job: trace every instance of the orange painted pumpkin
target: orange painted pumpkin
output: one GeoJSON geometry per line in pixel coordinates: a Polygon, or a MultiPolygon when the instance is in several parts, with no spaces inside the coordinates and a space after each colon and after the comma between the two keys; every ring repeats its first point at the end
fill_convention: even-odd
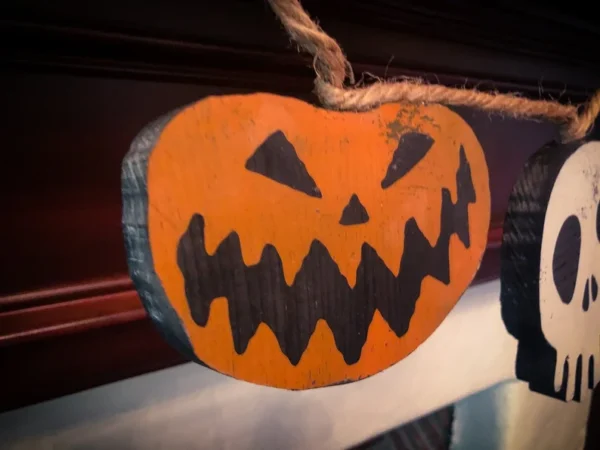
{"type": "Polygon", "coordinates": [[[483,152],[475,134],[459,115],[440,105],[420,106],[389,104],[372,111],[358,113],[326,111],[292,98],[263,94],[209,97],[151,125],[138,136],[123,164],[124,228],[131,274],[151,317],[170,341],[189,356],[222,373],[251,382],[290,389],[304,389],[357,380],[379,372],[410,354],[440,325],[474,277],[486,245],[490,211],[488,172],[483,152]]]}

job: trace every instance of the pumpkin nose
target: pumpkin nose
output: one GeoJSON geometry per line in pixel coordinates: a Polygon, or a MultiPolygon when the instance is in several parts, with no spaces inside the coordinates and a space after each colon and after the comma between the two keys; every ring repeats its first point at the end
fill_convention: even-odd
{"type": "Polygon", "coordinates": [[[350,199],[348,203],[345,207],[342,213],[339,223],[346,226],[362,224],[368,222],[369,216],[365,208],[360,201],[357,195],[353,194],[350,199]]]}

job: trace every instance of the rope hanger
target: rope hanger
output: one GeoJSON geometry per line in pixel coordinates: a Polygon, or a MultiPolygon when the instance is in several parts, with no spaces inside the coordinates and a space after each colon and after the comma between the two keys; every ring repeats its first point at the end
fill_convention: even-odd
{"type": "Polygon", "coordinates": [[[337,41],[324,32],[310,17],[303,8],[298,0],[268,0],[273,10],[284,26],[291,38],[303,49],[314,57],[313,67],[316,73],[315,92],[324,106],[331,109],[356,111],[367,110],[385,103],[398,102],[421,103],[438,103],[456,106],[467,106],[520,118],[533,118],[546,119],[563,126],[561,133],[564,143],[583,138],[590,132],[600,111],[600,90],[596,91],[584,105],[566,105],[555,101],[526,99],[512,94],[488,93],[470,89],[455,88],[433,84],[427,84],[420,80],[407,80],[390,82],[380,81],[365,87],[344,87],[346,77],[354,85],[354,75],[350,64],[337,41]]]}

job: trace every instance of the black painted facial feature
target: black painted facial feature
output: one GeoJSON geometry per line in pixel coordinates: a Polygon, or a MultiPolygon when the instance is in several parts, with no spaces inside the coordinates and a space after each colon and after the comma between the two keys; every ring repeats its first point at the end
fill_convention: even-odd
{"type": "Polygon", "coordinates": [[[401,136],[398,146],[393,155],[385,176],[381,183],[381,187],[384,189],[388,188],[405,175],[420,161],[424,158],[433,145],[434,141],[429,135],[414,132],[410,132],[401,136]]]}
{"type": "Polygon", "coordinates": [[[600,204],[599,202],[597,209],[596,222],[596,226],[597,238],[600,242],[600,204]]]}
{"type": "MultiPolygon", "coordinates": [[[[553,276],[556,288],[563,303],[569,304],[572,300],[576,284],[581,246],[581,227],[577,216],[571,215],[566,219],[561,228],[555,246],[553,258],[553,276]]],[[[586,295],[588,295],[588,290],[586,287],[586,295]]]]}
{"type": "Polygon", "coordinates": [[[257,173],[312,197],[322,198],[322,195],[314,180],[308,172],[305,165],[299,158],[293,146],[287,139],[283,132],[279,130],[272,134],[261,144],[247,161],[245,167],[248,170],[257,173]]]}
{"type": "Polygon", "coordinates": [[[594,356],[590,354],[589,358],[588,371],[588,388],[590,389],[594,389],[594,356]]]}
{"type": "Polygon", "coordinates": [[[357,195],[353,194],[344,209],[339,223],[346,226],[353,225],[363,224],[369,222],[369,216],[365,208],[360,201],[357,195]]]}
{"type": "Polygon", "coordinates": [[[583,300],[582,307],[584,312],[588,311],[589,307],[590,299],[590,283],[588,279],[586,282],[583,300]]]}
{"type": "Polygon", "coordinates": [[[298,364],[320,319],[324,320],[332,331],[336,345],[347,364],[355,364],[359,359],[376,309],[398,337],[407,333],[420,294],[423,279],[430,276],[447,285],[451,282],[449,256],[451,236],[456,235],[467,249],[470,245],[468,205],[476,201],[470,166],[462,147],[456,174],[457,198],[454,204],[449,188],[441,189],[440,233],[436,243],[432,245],[422,232],[414,217],[407,220],[404,232],[404,250],[400,263],[401,270],[396,276],[368,243],[362,245],[355,286],[350,286],[324,244],[315,238],[292,284],[288,285],[285,280],[282,260],[276,248],[270,244],[265,245],[259,262],[247,267],[242,257],[240,238],[235,232],[230,233],[218,246],[212,255],[206,252],[203,215],[194,214],[179,242],[177,253],[177,262],[185,281],[186,298],[194,322],[201,327],[206,326],[212,302],[219,297],[227,297],[231,328],[235,350],[239,354],[243,353],[262,322],[274,332],[282,351],[293,365],[298,364]]]}

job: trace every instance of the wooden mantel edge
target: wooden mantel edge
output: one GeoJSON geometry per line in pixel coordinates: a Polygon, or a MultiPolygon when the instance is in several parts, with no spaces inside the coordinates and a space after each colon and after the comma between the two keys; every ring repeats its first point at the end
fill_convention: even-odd
{"type": "Polygon", "coordinates": [[[133,289],[133,284],[128,275],[120,275],[113,277],[107,278],[63,286],[34,290],[7,296],[0,296],[0,313],[6,311],[55,303],[101,295],[105,295],[117,292],[121,292],[133,289]]]}
{"type": "MultiPolygon", "coordinates": [[[[135,290],[130,288],[121,292],[115,292],[103,295],[85,296],[85,292],[81,292],[82,298],[65,300],[57,302],[49,297],[48,304],[0,312],[0,347],[29,341],[38,340],[54,336],[69,334],[146,319],[147,315],[135,290]]],[[[82,289],[79,285],[73,289],[82,289]]]]}

